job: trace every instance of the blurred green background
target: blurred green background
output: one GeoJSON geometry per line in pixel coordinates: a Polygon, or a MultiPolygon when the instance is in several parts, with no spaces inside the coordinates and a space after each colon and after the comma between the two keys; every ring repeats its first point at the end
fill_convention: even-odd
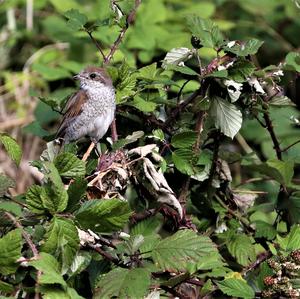
{"type": "MultiPolygon", "coordinates": [[[[97,49],[85,32],[74,32],[66,24],[65,12],[73,8],[88,16],[89,21],[96,22],[100,25],[93,34],[106,54],[121,28],[109,20],[112,15],[117,18],[109,0],[63,0],[0,0],[0,132],[7,132],[17,139],[24,152],[21,165],[19,170],[8,160],[4,151],[0,148],[0,172],[4,172],[17,181],[16,193],[22,192],[35,180],[39,180],[39,174],[27,162],[38,158],[46,143],[40,137],[45,137],[56,131],[59,115],[37,98],[41,96],[49,96],[62,99],[73,91],[76,87],[71,78],[86,65],[100,64],[101,58],[97,49]]],[[[288,0],[213,0],[209,1],[191,0],[143,0],[135,18],[135,24],[129,28],[121,45],[114,57],[112,64],[117,64],[125,59],[130,66],[139,68],[152,63],[161,61],[169,50],[176,47],[190,47],[190,36],[185,21],[186,15],[195,14],[203,18],[211,18],[218,24],[225,36],[232,40],[253,37],[266,41],[256,58],[256,63],[262,66],[281,63],[289,51],[300,51],[300,10],[298,1],[288,0]]],[[[292,116],[297,119],[299,113],[294,107],[275,110],[276,128],[284,146],[293,142],[299,134],[296,121],[292,130],[292,116]]],[[[265,133],[255,121],[244,122],[242,133],[251,144],[259,146],[263,156],[274,156],[272,146],[265,133]]],[[[285,91],[295,103],[299,105],[299,78],[286,75],[282,81],[285,91]]],[[[117,1],[126,14],[134,5],[134,0],[117,1]]],[[[209,60],[216,54],[210,49],[202,48],[200,52],[203,60],[209,60]]],[[[295,146],[287,154],[300,162],[299,148],[295,146]]]]}

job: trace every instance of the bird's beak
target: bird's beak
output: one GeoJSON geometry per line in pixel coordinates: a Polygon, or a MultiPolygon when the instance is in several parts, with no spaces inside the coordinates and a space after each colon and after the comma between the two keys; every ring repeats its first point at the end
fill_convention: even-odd
{"type": "Polygon", "coordinates": [[[78,74],[74,76],[73,77],[74,80],[79,80],[80,79],[80,75],[78,74]]]}

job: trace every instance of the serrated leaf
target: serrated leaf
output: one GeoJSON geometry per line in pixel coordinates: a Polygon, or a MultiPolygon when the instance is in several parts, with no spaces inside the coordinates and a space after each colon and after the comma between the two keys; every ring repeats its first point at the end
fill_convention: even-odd
{"type": "Polygon", "coordinates": [[[236,42],[232,47],[226,46],[222,49],[235,54],[238,56],[242,56],[244,57],[249,55],[253,55],[257,53],[257,52],[264,42],[257,39],[251,39],[243,43],[238,43],[236,42]]]}
{"type": "Polygon", "coordinates": [[[69,187],[67,193],[68,191],[68,198],[69,196],[68,204],[66,210],[72,212],[79,208],[79,204],[81,199],[85,196],[87,187],[87,181],[83,178],[76,178],[69,187]]]}
{"type": "Polygon", "coordinates": [[[66,209],[68,202],[68,194],[64,187],[64,185],[62,181],[58,171],[54,164],[50,162],[44,162],[43,165],[45,168],[45,177],[47,180],[47,184],[45,185],[46,197],[43,198],[43,206],[48,209],[50,213],[55,214],[55,213],[64,211],[66,209]]]}
{"type": "Polygon", "coordinates": [[[197,262],[199,258],[205,257],[213,252],[217,252],[216,247],[208,237],[199,235],[193,231],[189,230],[180,230],[171,236],[159,241],[153,249],[151,253],[152,258],[154,262],[159,268],[167,270],[182,270],[186,267],[188,262],[197,262]]]}
{"type": "Polygon", "coordinates": [[[229,75],[229,77],[233,80],[237,82],[245,82],[247,78],[251,76],[253,73],[255,69],[255,68],[254,64],[247,60],[241,59],[234,63],[233,66],[228,69],[229,75]]]}
{"type": "Polygon", "coordinates": [[[47,253],[43,252],[40,252],[38,259],[30,261],[28,264],[41,271],[42,273],[41,278],[40,276],[39,283],[42,284],[59,284],[66,287],[66,283],[63,278],[61,274],[59,264],[57,260],[51,255],[47,253]]]}
{"type": "Polygon", "coordinates": [[[0,133],[0,143],[2,143],[5,149],[12,160],[18,165],[20,164],[21,159],[22,155],[22,151],[15,139],[4,133],[0,133]]]}
{"type": "Polygon", "coordinates": [[[45,284],[40,286],[40,291],[43,296],[41,297],[44,299],[84,299],[84,297],[80,296],[75,289],[69,287],[65,287],[63,290],[61,287],[52,285],[45,285],[45,284]]]}
{"type": "Polygon", "coordinates": [[[236,234],[232,236],[231,237],[226,243],[228,250],[232,256],[236,258],[237,262],[242,265],[245,266],[254,261],[256,257],[255,251],[252,242],[251,238],[244,234],[236,234]]]}
{"type": "Polygon", "coordinates": [[[295,72],[300,72],[300,54],[297,52],[292,52],[288,53],[285,59],[285,69],[290,70],[297,71],[295,72]]]}
{"type": "Polygon", "coordinates": [[[197,137],[197,132],[192,131],[188,131],[186,132],[182,132],[173,136],[171,140],[171,144],[176,148],[190,148],[195,144],[197,137]]]}
{"type": "Polygon", "coordinates": [[[230,103],[226,100],[219,97],[215,96],[211,105],[210,112],[211,110],[211,115],[214,120],[216,128],[220,129],[222,133],[229,137],[233,139],[233,137],[237,134],[240,129],[242,125],[242,114],[240,110],[234,105],[230,103]]]}
{"type": "Polygon", "coordinates": [[[187,24],[189,28],[193,35],[195,35],[199,40],[200,38],[201,43],[204,47],[215,48],[219,48],[219,47],[223,42],[223,37],[221,32],[216,24],[210,20],[201,18],[195,15],[193,15],[187,18],[187,24]]]}
{"type": "Polygon", "coordinates": [[[153,102],[144,100],[143,98],[139,96],[135,96],[133,100],[133,101],[128,102],[128,105],[132,106],[143,112],[153,112],[156,108],[157,104],[153,102]]]}
{"type": "Polygon", "coordinates": [[[53,217],[48,228],[44,237],[45,243],[41,246],[42,251],[46,252],[54,256],[59,260],[61,265],[62,265],[63,273],[67,270],[72,263],[75,256],[79,248],[79,240],[78,233],[77,229],[72,220],[67,219],[58,217],[53,217]]]}
{"type": "Polygon", "coordinates": [[[15,187],[15,183],[12,179],[8,177],[3,174],[0,173],[0,197],[4,195],[8,190],[10,188],[11,188],[15,187]]]}
{"type": "Polygon", "coordinates": [[[186,66],[182,65],[175,65],[171,64],[167,64],[163,67],[167,70],[175,71],[180,73],[193,76],[197,75],[199,74],[192,69],[186,66]]]}
{"type": "Polygon", "coordinates": [[[173,152],[172,153],[172,159],[176,168],[181,172],[187,175],[192,175],[195,173],[193,167],[192,163],[193,155],[193,151],[189,149],[183,149],[178,149],[173,152]]]}
{"type": "Polygon", "coordinates": [[[88,20],[86,16],[85,15],[80,13],[79,11],[75,9],[71,9],[71,10],[66,11],[64,15],[68,20],[67,24],[70,28],[74,30],[78,30],[83,29],[88,20]]]}
{"type": "Polygon", "coordinates": [[[213,72],[206,75],[204,76],[206,77],[210,77],[223,78],[227,78],[228,76],[228,71],[225,69],[221,70],[217,70],[213,72]]]}
{"type": "Polygon", "coordinates": [[[60,154],[53,160],[54,164],[58,171],[61,176],[69,178],[79,177],[83,177],[85,174],[86,169],[85,168],[85,162],[81,160],[73,154],[69,152],[65,152],[60,154]]]}
{"type": "Polygon", "coordinates": [[[46,193],[45,189],[42,187],[37,185],[33,185],[27,190],[26,197],[26,203],[29,209],[34,213],[39,214],[43,214],[45,210],[45,208],[43,204],[44,198],[47,196],[46,193]]]}
{"type": "Polygon", "coordinates": [[[262,221],[255,221],[255,237],[258,238],[265,238],[269,240],[270,240],[274,239],[277,233],[276,229],[270,224],[266,222],[262,221]]]}
{"type": "Polygon", "coordinates": [[[20,205],[14,202],[8,201],[0,201],[0,210],[2,210],[7,211],[17,216],[22,216],[22,210],[20,205]]]}
{"type": "Polygon", "coordinates": [[[1,238],[0,239],[0,272],[2,275],[6,275],[14,273],[18,267],[17,261],[21,256],[22,243],[22,239],[21,230],[20,229],[16,229],[12,231],[11,231],[5,235],[1,238]]]}
{"type": "Polygon", "coordinates": [[[292,100],[286,96],[274,96],[276,97],[272,97],[270,101],[269,100],[268,104],[276,107],[295,106],[296,106],[294,102],[290,101],[292,100]]]}
{"type": "Polygon", "coordinates": [[[90,263],[92,259],[91,253],[83,251],[79,251],[76,255],[69,269],[68,275],[70,276],[68,277],[74,277],[85,269],[87,268],[87,267],[90,263]]]}
{"type": "Polygon", "coordinates": [[[229,278],[217,283],[218,286],[223,293],[227,295],[236,297],[245,298],[254,298],[255,296],[255,292],[243,279],[229,278]]]}
{"type": "Polygon", "coordinates": [[[280,174],[282,178],[282,182],[285,184],[289,184],[290,183],[292,178],[293,178],[294,172],[294,162],[292,161],[282,161],[274,159],[270,159],[272,160],[269,160],[265,163],[270,167],[275,168],[280,174]]]}
{"type": "Polygon", "coordinates": [[[157,63],[153,63],[150,65],[148,65],[139,69],[138,72],[138,76],[136,77],[150,80],[154,80],[156,76],[157,68],[157,63]]]}
{"type": "Polygon", "coordinates": [[[288,251],[296,250],[300,248],[300,225],[293,225],[290,232],[289,232],[287,236],[283,237],[280,237],[278,234],[276,238],[278,242],[278,243],[283,250],[288,251]]]}
{"type": "Polygon", "coordinates": [[[122,299],[129,298],[144,298],[148,289],[150,285],[150,272],[142,268],[126,269],[116,268],[103,276],[97,285],[98,289],[95,296],[96,299],[105,298],[110,298],[114,297],[122,299]]]}
{"type": "MultiPolygon", "coordinates": [[[[11,284],[8,283],[1,280],[0,281],[0,292],[3,293],[12,293],[14,291],[15,287],[11,284]]],[[[1,299],[1,295],[0,297],[1,299]]]]}
{"type": "Polygon", "coordinates": [[[98,232],[112,232],[122,228],[127,222],[131,214],[131,211],[127,202],[117,199],[96,199],[94,200],[90,200],[84,203],[76,213],[75,215],[77,220],[83,228],[87,229],[91,229],[98,232]]]}
{"type": "Polygon", "coordinates": [[[167,68],[169,64],[170,65],[178,66],[183,66],[185,61],[189,59],[192,55],[192,50],[184,47],[180,47],[182,48],[174,48],[169,51],[166,55],[163,61],[162,66],[163,68],[167,68]]]}
{"type": "Polygon", "coordinates": [[[151,235],[157,233],[160,228],[162,225],[162,219],[157,215],[155,216],[154,216],[139,222],[131,229],[130,234],[130,235],[134,236],[137,235],[141,235],[146,236],[151,235]]]}

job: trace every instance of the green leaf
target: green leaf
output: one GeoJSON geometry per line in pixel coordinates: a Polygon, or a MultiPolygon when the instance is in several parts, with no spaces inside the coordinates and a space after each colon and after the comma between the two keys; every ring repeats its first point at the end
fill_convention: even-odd
{"type": "Polygon", "coordinates": [[[285,69],[290,70],[297,71],[295,72],[300,72],[300,53],[296,52],[292,52],[288,53],[285,59],[285,69]]]}
{"type": "Polygon", "coordinates": [[[134,236],[137,235],[141,235],[146,236],[154,234],[158,232],[162,225],[162,219],[158,215],[151,217],[138,223],[131,229],[130,234],[130,235],[134,236]]]}
{"type": "Polygon", "coordinates": [[[223,37],[221,32],[218,27],[215,23],[208,19],[203,19],[195,15],[194,15],[187,17],[187,24],[192,34],[196,36],[204,47],[213,48],[219,48],[219,47],[223,42],[223,37]]]}
{"type": "Polygon", "coordinates": [[[173,136],[171,140],[171,143],[174,147],[179,148],[190,148],[195,144],[197,136],[197,132],[192,131],[188,131],[186,132],[182,132],[173,136]]]}
{"type": "MultiPolygon", "coordinates": [[[[3,293],[1,292],[6,293],[12,293],[14,290],[15,289],[13,285],[8,283],[1,280],[0,281],[0,292],[3,293]]],[[[1,295],[0,297],[1,299],[1,295]]]]}
{"type": "Polygon", "coordinates": [[[167,70],[175,71],[186,75],[189,75],[194,76],[199,74],[192,69],[186,66],[177,65],[169,64],[167,65],[166,65],[163,67],[167,70]]]}
{"type": "Polygon", "coordinates": [[[133,101],[128,102],[128,105],[132,106],[143,112],[153,112],[156,108],[157,104],[153,102],[144,100],[143,98],[139,96],[135,96],[133,101]]]}
{"type": "Polygon", "coordinates": [[[253,298],[255,297],[255,293],[253,289],[242,279],[233,278],[229,278],[217,283],[218,286],[223,293],[230,296],[244,298],[253,298]]]}
{"type": "Polygon", "coordinates": [[[55,285],[51,285],[47,284],[49,285],[44,285],[40,286],[40,292],[43,294],[42,298],[45,299],[84,299],[84,297],[80,296],[75,289],[68,287],[67,287],[63,289],[60,287],[55,285]]]}
{"type": "Polygon", "coordinates": [[[10,178],[0,173],[0,197],[4,195],[5,195],[5,193],[9,190],[7,189],[11,188],[15,187],[15,182],[10,178]]]}
{"type": "Polygon", "coordinates": [[[293,192],[290,197],[286,200],[282,201],[278,206],[278,209],[281,210],[286,210],[288,211],[289,219],[292,224],[299,223],[300,223],[300,192],[293,192]]]}
{"type": "Polygon", "coordinates": [[[43,198],[43,206],[47,209],[53,214],[64,211],[66,209],[68,202],[68,194],[64,187],[64,185],[62,181],[58,171],[54,164],[50,162],[44,162],[43,164],[45,168],[45,176],[48,182],[45,188],[46,194],[47,196],[43,198]]]}
{"type": "Polygon", "coordinates": [[[226,100],[216,96],[213,97],[213,101],[210,109],[211,113],[211,117],[212,117],[215,123],[216,128],[220,129],[222,133],[229,137],[233,139],[233,137],[237,134],[240,129],[242,125],[242,114],[240,110],[234,105],[230,103],[226,100]]]}
{"type": "Polygon", "coordinates": [[[47,197],[45,189],[42,187],[37,185],[33,185],[27,190],[26,197],[26,203],[29,209],[34,213],[39,214],[43,214],[45,210],[45,208],[43,204],[43,200],[44,202],[46,195],[47,197]]]}
{"type": "Polygon", "coordinates": [[[193,151],[189,149],[181,148],[183,149],[178,149],[173,152],[172,153],[172,159],[176,168],[181,172],[188,175],[193,175],[195,172],[193,168],[192,162],[193,156],[193,151]]]}
{"type": "Polygon", "coordinates": [[[255,68],[254,64],[247,60],[243,59],[239,59],[233,66],[228,69],[229,74],[229,78],[237,82],[245,82],[247,78],[251,76],[253,73],[255,69],[255,68]]]}
{"type": "Polygon", "coordinates": [[[20,229],[16,229],[12,231],[11,231],[5,235],[1,238],[0,239],[0,272],[2,275],[6,275],[14,273],[18,267],[17,261],[21,256],[22,243],[22,239],[21,230],[20,229]]]}
{"type": "Polygon", "coordinates": [[[174,48],[169,51],[166,55],[163,61],[162,65],[163,69],[164,67],[166,70],[169,65],[176,66],[183,66],[183,62],[184,62],[189,59],[192,55],[192,50],[184,47],[180,47],[182,48],[174,48]]]}
{"type": "Polygon", "coordinates": [[[43,273],[42,274],[40,278],[38,283],[42,284],[59,284],[66,287],[66,283],[63,278],[61,274],[59,264],[57,260],[51,255],[47,253],[43,252],[40,252],[39,257],[37,260],[33,260],[27,263],[43,273]]]}
{"type": "Polygon", "coordinates": [[[269,240],[273,240],[276,236],[277,232],[275,228],[270,224],[266,222],[262,221],[255,221],[255,237],[258,238],[265,238],[269,240]]]}
{"type": "Polygon", "coordinates": [[[60,154],[53,160],[54,164],[58,171],[61,176],[69,178],[79,177],[83,177],[85,174],[85,162],[76,157],[77,156],[69,152],[65,152],[60,154]]]}
{"type": "Polygon", "coordinates": [[[68,20],[67,24],[70,28],[74,30],[78,30],[83,29],[85,24],[88,22],[88,18],[83,14],[81,14],[78,10],[74,9],[73,9],[66,11],[64,15],[68,20]]]}
{"type": "Polygon", "coordinates": [[[159,241],[153,249],[151,253],[154,262],[159,268],[167,270],[184,270],[188,262],[197,262],[199,259],[217,251],[216,247],[208,237],[199,235],[193,231],[185,229],[187,230],[181,230],[177,232],[171,236],[159,241]]]}
{"type": "Polygon", "coordinates": [[[0,133],[0,143],[2,143],[5,149],[12,160],[18,165],[20,164],[21,159],[22,155],[22,151],[15,139],[4,133],[0,133]]]}
{"type": "Polygon", "coordinates": [[[151,273],[143,268],[125,269],[117,268],[104,275],[100,280],[97,286],[98,287],[95,298],[110,298],[114,297],[122,299],[129,298],[144,298],[149,287],[151,282],[150,277],[151,273]]]}
{"type": "Polygon", "coordinates": [[[257,53],[257,52],[264,42],[256,39],[251,39],[243,43],[239,43],[235,42],[234,46],[230,47],[228,45],[223,48],[223,50],[236,54],[238,56],[243,56],[253,55],[257,53]]]}
{"type": "Polygon", "coordinates": [[[217,70],[213,72],[206,75],[204,76],[206,77],[210,77],[223,78],[227,78],[228,76],[228,71],[225,69],[221,70],[217,70]]]}
{"type": "Polygon", "coordinates": [[[75,256],[79,248],[79,240],[78,233],[77,229],[72,220],[67,219],[58,217],[53,217],[48,228],[46,233],[44,237],[45,241],[41,248],[44,252],[51,254],[57,258],[62,266],[63,272],[69,268],[72,263],[75,256]]]}
{"type": "Polygon", "coordinates": [[[276,97],[272,97],[270,101],[269,100],[268,104],[276,107],[295,106],[297,106],[291,100],[291,99],[286,96],[274,96],[276,97]]]}
{"type": "Polygon", "coordinates": [[[242,265],[245,266],[254,261],[256,257],[255,251],[252,243],[253,243],[250,237],[244,234],[235,234],[231,236],[231,237],[227,242],[226,244],[229,252],[232,256],[236,258],[237,262],[242,265]]]}
{"type": "Polygon", "coordinates": [[[149,80],[155,80],[156,75],[157,71],[157,63],[153,63],[151,64],[146,66],[139,69],[138,72],[137,78],[141,78],[149,80]]]}
{"type": "Polygon", "coordinates": [[[270,159],[272,160],[269,160],[265,163],[270,167],[275,168],[280,174],[282,178],[282,182],[285,184],[289,184],[290,183],[292,178],[293,178],[294,172],[294,162],[292,161],[282,161],[274,159],[270,159]]]}
{"type": "Polygon", "coordinates": [[[6,201],[0,201],[0,210],[2,210],[7,211],[19,217],[22,216],[22,210],[19,204],[15,203],[16,202],[6,201]]]}
{"type": "Polygon", "coordinates": [[[278,243],[283,250],[288,251],[296,250],[300,248],[300,225],[293,225],[288,235],[284,237],[279,237],[281,236],[277,235],[277,239],[278,243]]]}
{"type": "Polygon", "coordinates": [[[71,184],[68,189],[68,198],[69,196],[68,205],[65,211],[69,211],[72,212],[79,208],[80,200],[85,196],[87,187],[87,181],[83,178],[76,178],[71,184]]]}
{"type": "Polygon", "coordinates": [[[113,232],[117,230],[122,228],[127,222],[131,214],[131,211],[127,202],[117,199],[96,199],[94,200],[90,200],[84,203],[76,213],[75,215],[77,220],[83,228],[87,229],[91,229],[98,232],[113,232]]]}

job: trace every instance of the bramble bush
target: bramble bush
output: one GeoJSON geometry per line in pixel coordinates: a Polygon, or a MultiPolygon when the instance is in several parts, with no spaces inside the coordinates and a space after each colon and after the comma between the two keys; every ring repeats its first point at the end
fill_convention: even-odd
{"type": "MultiPolygon", "coordinates": [[[[43,176],[42,181],[29,187],[25,193],[12,197],[7,190],[15,184],[8,176],[0,175],[0,213],[1,218],[0,259],[0,298],[175,298],[298,298],[300,294],[300,188],[297,180],[299,157],[299,122],[295,105],[285,94],[282,82],[300,73],[300,53],[290,50],[283,61],[273,61],[272,65],[260,66],[256,56],[265,42],[255,38],[229,40],[210,17],[209,2],[203,4],[208,14],[201,17],[187,6],[182,8],[185,13],[172,28],[171,16],[166,28],[158,25],[167,16],[166,7],[156,0],[136,1],[114,1],[99,13],[81,7],[76,2],[61,4],[51,1],[61,16],[51,15],[42,22],[49,39],[53,36],[70,43],[77,57],[81,50],[87,56],[76,62],[56,48],[49,48],[32,62],[31,92],[41,100],[39,109],[47,115],[48,124],[60,114],[70,93],[68,78],[84,67],[92,50],[84,52],[85,43],[96,48],[92,61],[101,60],[113,79],[117,97],[116,123],[112,125],[114,136],[101,140],[101,158],[95,150],[87,151],[88,142],[70,143],[61,150],[53,140],[54,136],[41,115],[24,129],[48,141],[40,158],[31,163],[43,176]],[[46,85],[42,79],[54,83],[51,95],[43,90],[46,85]],[[149,11],[150,4],[155,6],[157,12],[149,11]]],[[[23,152],[15,139],[1,132],[0,141],[13,161],[18,165],[23,152]]]]}

